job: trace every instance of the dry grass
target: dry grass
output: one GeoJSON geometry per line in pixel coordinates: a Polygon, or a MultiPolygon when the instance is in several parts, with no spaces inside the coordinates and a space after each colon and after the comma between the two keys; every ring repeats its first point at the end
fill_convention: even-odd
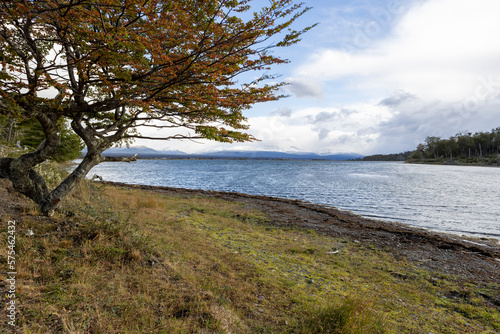
{"type": "Polygon", "coordinates": [[[494,333],[500,330],[500,308],[487,296],[494,296],[498,285],[483,287],[459,283],[452,278],[421,271],[381,250],[350,241],[318,235],[311,230],[275,228],[263,212],[248,209],[241,204],[209,198],[175,198],[144,191],[122,189],[84,182],[74,191],[63,212],[51,219],[34,215],[30,208],[19,224],[17,243],[18,257],[18,301],[21,306],[18,318],[18,328],[21,333],[400,333],[494,333]],[[28,229],[34,230],[34,235],[26,235],[28,229]]]}

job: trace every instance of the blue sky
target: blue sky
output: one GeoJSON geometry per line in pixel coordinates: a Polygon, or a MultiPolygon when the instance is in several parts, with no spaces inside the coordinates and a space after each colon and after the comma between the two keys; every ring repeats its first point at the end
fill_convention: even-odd
{"type": "Polygon", "coordinates": [[[313,8],[297,24],[297,28],[318,22],[318,26],[304,35],[301,43],[286,49],[278,49],[273,52],[291,60],[290,64],[275,67],[274,72],[282,74],[283,79],[292,84],[283,89],[291,97],[278,101],[257,105],[246,113],[251,133],[261,141],[252,143],[224,144],[206,141],[194,143],[189,141],[160,143],[138,142],[135,145],[146,145],[160,149],[176,149],[188,152],[220,150],[269,150],[325,153],[338,152],[354,152],[363,154],[390,153],[412,150],[428,136],[450,137],[460,131],[488,131],[500,125],[500,0],[383,0],[367,1],[309,0],[305,3],[313,8]]]}

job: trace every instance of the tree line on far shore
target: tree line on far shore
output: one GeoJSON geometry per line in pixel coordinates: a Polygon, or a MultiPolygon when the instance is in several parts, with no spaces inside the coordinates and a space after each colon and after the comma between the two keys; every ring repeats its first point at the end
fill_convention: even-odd
{"type": "Polygon", "coordinates": [[[354,161],[404,161],[408,160],[408,157],[415,151],[408,151],[406,152],[397,153],[391,154],[378,154],[374,155],[366,156],[362,158],[352,159],[354,161]]]}
{"type": "Polygon", "coordinates": [[[369,161],[406,161],[414,163],[431,163],[464,164],[500,165],[500,126],[488,132],[478,132],[474,133],[467,131],[460,132],[449,138],[445,139],[435,136],[430,136],[425,139],[425,143],[419,144],[415,150],[394,154],[383,155],[381,154],[368,156],[356,160],[369,161]]]}
{"type": "Polygon", "coordinates": [[[447,139],[443,139],[434,136],[426,138],[425,143],[418,145],[416,150],[408,158],[408,162],[421,162],[466,163],[477,163],[490,165],[500,163],[500,126],[488,132],[479,132],[473,133],[466,131],[460,132],[453,136],[447,139]]]}

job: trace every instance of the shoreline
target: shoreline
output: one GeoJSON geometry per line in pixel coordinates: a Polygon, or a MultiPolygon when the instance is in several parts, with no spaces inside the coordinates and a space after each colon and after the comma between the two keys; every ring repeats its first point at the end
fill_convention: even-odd
{"type": "MultiPolygon", "coordinates": [[[[0,217],[5,221],[15,221],[18,260],[16,264],[19,311],[15,314],[19,328],[47,333],[58,333],[63,329],[79,332],[201,332],[248,333],[261,332],[292,333],[324,333],[322,324],[330,322],[329,318],[349,309],[347,329],[354,323],[367,324],[360,332],[372,333],[373,323],[380,327],[380,333],[497,333],[500,328],[500,247],[477,244],[394,223],[368,219],[327,206],[296,200],[234,193],[87,181],[80,183],[53,217],[42,216],[29,199],[15,192],[9,180],[0,179],[0,217]]],[[[5,301],[9,286],[0,283],[1,300],[5,301]]],[[[2,233],[4,239],[9,235],[6,227],[2,233]]],[[[5,320],[0,330],[8,327],[5,320]]]]}
{"type": "Polygon", "coordinates": [[[100,180],[99,183],[114,185],[135,187],[143,189],[156,189],[171,192],[181,192],[201,194],[207,194],[216,197],[231,197],[240,198],[238,197],[265,199],[273,201],[279,201],[289,203],[300,203],[316,207],[327,208],[346,214],[370,221],[375,221],[387,224],[394,224],[419,231],[426,231],[434,234],[446,236],[472,243],[483,244],[487,246],[495,246],[500,248],[500,237],[491,236],[478,233],[475,236],[472,231],[469,235],[468,232],[450,232],[434,230],[429,228],[421,227],[394,220],[387,220],[382,217],[370,216],[365,216],[351,210],[339,208],[333,205],[316,203],[300,199],[295,199],[263,195],[256,195],[245,193],[228,191],[208,190],[176,187],[160,186],[156,186],[141,184],[132,184],[112,181],[100,180]]]}
{"type": "Polygon", "coordinates": [[[500,164],[490,164],[470,163],[449,162],[427,162],[409,161],[405,161],[403,162],[408,164],[423,165],[436,165],[447,166],[468,167],[489,167],[500,168],[500,164]]]}
{"type": "Polygon", "coordinates": [[[331,206],[321,205],[303,201],[273,197],[227,192],[129,184],[106,181],[101,181],[100,184],[124,188],[145,190],[168,196],[189,197],[213,197],[225,200],[239,202],[247,206],[264,212],[270,219],[270,224],[279,227],[296,227],[314,230],[319,233],[339,237],[343,237],[351,241],[370,244],[383,249],[389,249],[397,257],[401,257],[420,267],[456,276],[467,281],[500,282],[500,246],[472,241],[456,236],[449,235],[413,227],[402,224],[366,218],[347,211],[343,211],[331,206]]]}
{"type": "Polygon", "coordinates": [[[105,180],[126,183],[227,191],[305,200],[315,203],[334,206],[342,210],[351,211],[366,218],[403,223],[411,226],[473,239],[493,239],[500,242],[497,219],[498,209],[495,205],[494,196],[487,195],[486,189],[494,192],[498,188],[495,183],[498,169],[456,168],[421,166],[399,162],[355,162],[351,165],[347,162],[338,163],[324,162],[278,162],[225,162],[217,163],[189,161],[156,161],[142,160],[142,164],[123,165],[125,175],[117,177],[112,174],[115,166],[109,164],[95,169],[90,174],[98,173],[105,180]],[[319,173],[317,178],[311,173],[311,169],[319,173]],[[430,181],[434,186],[426,186],[430,181]],[[458,183],[456,177],[463,179],[458,183]],[[190,180],[184,179],[189,174],[190,180]]]}

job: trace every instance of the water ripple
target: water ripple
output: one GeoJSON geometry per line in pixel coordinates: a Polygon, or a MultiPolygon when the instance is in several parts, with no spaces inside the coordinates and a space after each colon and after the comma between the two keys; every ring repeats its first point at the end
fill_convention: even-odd
{"type": "Polygon", "coordinates": [[[98,174],[106,180],[130,183],[198,189],[228,191],[306,200],[314,203],[331,205],[363,215],[380,219],[402,222],[416,226],[445,232],[499,238],[500,218],[500,168],[416,165],[397,163],[364,162],[219,160],[140,160],[134,163],[104,163],[95,167],[88,175],[98,174]]]}

